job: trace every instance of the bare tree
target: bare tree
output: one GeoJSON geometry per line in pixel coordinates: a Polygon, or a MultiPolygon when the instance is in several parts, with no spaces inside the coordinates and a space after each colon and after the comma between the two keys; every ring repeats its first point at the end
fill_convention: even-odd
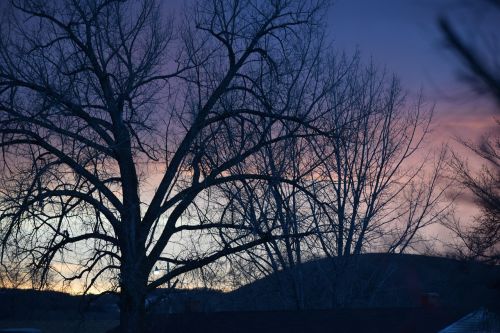
{"type": "MultiPolygon", "coordinates": [[[[419,251],[418,249],[422,243],[430,241],[421,235],[421,231],[428,226],[446,221],[454,212],[454,197],[449,195],[449,188],[455,182],[445,176],[446,163],[449,157],[449,151],[447,147],[443,147],[437,155],[429,159],[434,163],[428,163],[425,167],[416,177],[406,184],[399,199],[395,201],[396,206],[395,213],[399,223],[394,223],[390,229],[386,230],[388,237],[393,241],[388,241],[388,252],[393,253],[403,253],[413,249],[419,251]]],[[[424,244],[424,248],[427,246],[432,246],[432,244],[424,244]]]]}
{"type": "MultiPolygon", "coordinates": [[[[337,90],[330,97],[335,108],[328,123],[338,135],[323,141],[317,154],[322,157],[323,162],[317,172],[320,176],[319,196],[331,203],[331,208],[322,225],[327,227],[320,234],[325,236],[320,243],[326,256],[348,256],[352,254],[359,254],[369,248],[374,249],[386,246],[380,239],[392,228],[403,225],[401,207],[405,200],[404,193],[408,186],[414,182],[424,169],[425,159],[416,156],[429,129],[432,114],[432,110],[425,110],[421,99],[413,103],[406,100],[396,79],[386,78],[384,73],[377,73],[373,66],[363,68],[357,63],[353,63],[352,69],[338,79],[342,88],[337,90]]],[[[431,196],[434,188],[429,188],[431,196]]]]}
{"type": "MultiPolygon", "coordinates": [[[[334,264],[348,262],[338,258],[373,250],[403,253],[421,240],[420,233],[423,228],[441,220],[450,204],[443,204],[446,184],[442,182],[441,174],[445,153],[441,153],[432,167],[429,162],[430,157],[416,156],[430,124],[431,111],[423,111],[422,100],[417,101],[415,107],[408,106],[397,82],[377,73],[373,66],[363,67],[357,55],[351,59],[344,57],[329,57],[327,74],[334,87],[328,92],[325,104],[328,111],[323,118],[324,132],[334,134],[287,140],[267,148],[256,165],[266,174],[293,179],[313,195],[308,195],[287,184],[264,181],[246,182],[237,186],[224,186],[221,190],[231,204],[227,220],[242,219],[252,221],[256,234],[276,229],[283,237],[233,256],[233,264],[248,274],[248,280],[279,272],[277,287],[285,297],[283,301],[287,307],[294,301],[297,308],[304,307],[305,301],[301,262],[321,257],[331,257],[334,264]],[[297,234],[308,236],[296,238],[297,234]]],[[[332,289],[342,289],[341,273],[344,269],[339,265],[334,271],[340,278],[332,280],[332,289]]]]}
{"type": "MultiPolygon", "coordinates": [[[[490,133],[485,133],[477,144],[460,138],[459,142],[481,161],[481,168],[477,170],[472,169],[467,162],[455,154],[450,161],[451,169],[457,181],[466,192],[472,193],[475,202],[480,207],[481,213],[475,217],[473,225],[465,226],[458,218],[453,218],[445,224],[457,235],[461,242],[457,250],[461,257],[497,262],[500,258],[500,148],[499,123],[497,118],[496,128],[490,133]]],[[[459,30],[449,17],[442,17],[439,21],[440,29],[448,44],[464,63],[471,87],[481,94],[486,93],[500,105],[500,69],[497,57],[500,39],[495,23],[486,26],[486,29],[479,29],[476,25],[459,30]],[[475,31],[475,40],[464,38],[463,30],[475,31]]],[[[497,20],[500,18],[500,2],[496,0],[482,1],[479,9],[483,14],[487,12],[497,20]]]]}
{"type": "Polygon", "coordinates": [[[474,217],[472,225],[465,225],[458,217],[451,217],[445,225],[453,231],[460,241],[459,245],[456,249],[458,255],[462,258],[485,261],[494,263],[500,261],[500,140],[497,133],[487,136],[483,137],[481,143],[477,145],[473,143],[462,141],[465,146],[483,162],[480,170],[473,170],[459,155],[453,155],[450,164],[454,176],[464,191],[473,194],[473,200],[480,209],[480,214],[474,217]]]}
{"type": "Polygon", "coordinates": [[[432,108],[426,108],[421,98],[411,101],[407,99],[396,79],[376,70],[373,65],[361,66],[359,59],[355,57],[334,73],[337,89],[329,96],[333,110],[329,115],[328,126],[338,135],[330,137],[319,137],[315,152],[321,162],[316,170],[316,195],[321,201],[329,203],[328,209],[314,215],[314,222],[318,229],[317,245],[327,257],[332,258],[333,273],[327,277],[331,282],[332,305],[345,305],[354,294],[363,292],[349,280],[349,271],[355,269],[356,261],[351,256],[371,251],[406,252],[420,239],[422,229],[440,220],[445,215],[449,205],[443,204],[446,185],[441,180],[441,171],[444,155],[440,155],[432,167],[432,158],[424,155],[421,148],[429,130],[432,117],[432,108]]]}
{"type": "MultiPolygon", "coordinates": [[[[259,246],[230,257],[233,267],[242,271],[248,275],[247,282],[274,273],[281,272],[277,277],[282,280],[276,286],[285,297],[282,304],[290,307],[290,301],[295,308],[300,309],[304,308],[303,281],[301,270],[301,262],[314,258],[313,249],[309,247],[311,237],[317,237],[312,220],[309,198],[317,205],[324,207],[325,203],[320,202],[312,196],[299,190],[294,186],[274,181],[262,181],[258,182],[246,182],[237,187],[233,186],[221,188],[222,192],[231,204],[231,215],[227,216],[227,220],[242,219],[250,221],[256,238],[260,234],[274,231],[279,237],[259,246]],[[294,297],[289,298],[291,292],[294,297]]],[[[309,192],[312,184],[304,179],[309,177],[315,161],[306,159],[311,153],[310,144],[305,140],[292,139],[284,142],[278,146],[269,147],[262,157],[260,166],[263,173],[268,173],[277,179],[286,177],[299,184],[309,192]]]]}
{"type": "Polygon", "coordinates": [[[222,222],[212,187],[261,179],[301,187],[292,180],[259,173],[257,169],[246,168],[244,173],[237,173],[240,164],[250,164],[254,156],[269,146],[291,138],[321,135],[322,104],[328,84],[322,81],[300,80],[305,76],[313,77],[313,60],[303,57],[301,50],[320,47],[321,34],[319,18],[324,4],[320,1],[298,1],[218,0],[197,2],[191,15],[196,22],[178,29],[172,24],[162,24],[161,9],[156,1],[68,0],[53,2],[34,0],[12,0],[7,21],[3,19],[0,43],[0,127],[2,155],[1,218],[2,262],[18,262],[31,268],[31,275],[43,283],[50,272],[57,272],[64,281],[85,280],[85,291],[97,286],[120,289],[120,326],[122,332],[138,332],[143,325],[146,293],[178,276],[227,256],[274,239],[272,231],[264,232],[256,238],[246,220],[222,222]],[[158,262],[168,262],[171,270],[158,277],[150,273],[158,262]],[[216,244],[217,230],[238,230],[236,239],[224,237],[216,244]],[[196,219],[202,207],[210,218],[196,219]],[[196,240],[196,247],[188,247],[188,239],[196,240]],[[304,90],[302,98],[292,92],[304,90]]]}

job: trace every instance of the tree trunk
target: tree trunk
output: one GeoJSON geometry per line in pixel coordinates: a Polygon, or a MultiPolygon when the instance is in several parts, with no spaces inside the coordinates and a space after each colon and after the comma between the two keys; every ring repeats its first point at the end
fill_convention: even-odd
{"type": "Polygon", "coordinates": [[[132,271],[125,274],[126,275],[121,277],[123,278],[121,286],[120,299],[120,333],[139,333],[144,332],[145,317],[146,309],[145,305],[147,293],[146,290],[147,284],[147,280],[141,277],[142,274],[136,271],[132,271]]]}

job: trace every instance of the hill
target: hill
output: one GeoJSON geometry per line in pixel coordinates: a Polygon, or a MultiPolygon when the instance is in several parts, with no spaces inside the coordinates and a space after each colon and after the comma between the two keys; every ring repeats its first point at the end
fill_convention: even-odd
{"type": "MultiPolygon", "coordinates": [[[[277,272],[231,292],[225,293],[213,290],[200,289],[192,290],[172,290],[158,289],[149,296],[147,303],[153,306],[151,313],[169,313],[239,311],[272,311],[306,309],[313,310],[338,309],[342,308],[357,309],[434,307],[475,309],[481,306],[492,308],[500,308],[500,267],[478,263],[464,262],[451,259],[415,255],[366,254],[355,257],[323,259],[307,262],[291,270],[277,272]]],[[[108,295],[97,298],[90,296],[73,296],[58,292],[44,291],[1,289],[0,294],[0,319],[15,318],[57,318],[63,311],[66,317],[80,317],[82,313],[93,318],[116,318],[118,311],[118,296],[108,295]]]]}
{"type": "Polygon", "coordinates": [[[40,319],[49,320],[59,320],[63,315],[66,320],[80,320],[84,317],[91,318],[114,318],[118,315],[117,297],[113,295],[106,295],[100,296],[90,295],[86,296],[78,295],[72,295],[61,292],[46,290],[20,289],[6,289],[0,289],[0,320],[36,320],[40,319]]]}
{"type": "Polygon", "coordinates": [[[353,308],[389,308],[431,306],[475,308],[480,306],[495,307],[500,306],[500,267],[478,263],[466,262],[443,258],[416,255],[384,254],[366,254],[355,257],[324,259],[307,262],[293,269],[276,273],[235,290],[227,295],[225,309],[250,311],[259,310],[288,310],[301,308],[310,309],[353,308]]]}

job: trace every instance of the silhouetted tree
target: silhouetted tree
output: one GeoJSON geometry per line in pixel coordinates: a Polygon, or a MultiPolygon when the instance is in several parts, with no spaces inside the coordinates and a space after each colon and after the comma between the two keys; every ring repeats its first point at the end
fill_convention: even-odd
{"type": "Polygon", "coordinates": [[[474,202],[480,207],[480,214],[474,217],[472,225],[463,225],[459,219],[453,218],[446,225],[458,236],[461,241],[456,249],[460,257],[493,262],[498,262],[500,258],[500,140],[496,134],[489,137],[484,137],[479,145],[464,141],[461,142],[473,153],[482,160],[482,168],[478,171],[470,168],[466,162],[459,155],[453,155],[450,165],[460,185],[467,191],[473,194],[474,202]]]}
{"type": "MultiPolygon", "coordinates": [[[[477,144],[461,139],[461,144],[480,160],[482,165],[480,170],[474,170],[458,155],[453,156],[450,164],[458,182],[467,191],[473,194],[475,201],[481,210],[480,215],[476,216],[471,226],[463,226],[458,219],[453,219],[447,224],[462,241],[463,246],[457,249],[461,256],[470,257],[477,259],[498,262],[500,258],[500,147],[499,124],[497,119],[497,125],[491,133],[485,133],[477,144]]],[[[500,38],[497,27],[493,24],[489,29],[475,34],[475,40],[464,38],[463,32],[456,27],[448,17],[442,17],[439,21],[439,26],[448,44],[463,62],[467,71],[471,86],[478,92],[490,95],[500,107],[500,68],[498,62],[498,47],[500,43],[500,38]]],[[[494,0],[480,2],[484,6],[479,9],[487,12],[500,20],[500,1],[494,0]]],[[[476,27],[465,27],[476,31],[476,27]]]]}
{"type": "Polygon", "coordinates": [[[0,49],[0,128],[2,156],[1,213],[2,261],[20,263],[30,267],[32,276],[43,283],[51,271],[56,271],[66,281],[84,279],[86,292],[93,287],[116,287],[120,293],[120,326],[122,332],[139,332],[144,321],[146,293],[176,277],[227,256],[274,239],[273,230],[265,230],[256,239],[253,227],[245,220],[227,221],[219,219],[226,205],[213,193],[216,186],[259,179],[279,183],[283,182],[302,190],[299,183],[287,178],[260,173],[258,168],[237,169],[242,164],[250,165],[254,157],[269,146],[291,138],[324,135],[322,128],[324,91],[330,89],[328,82],[302,79],[321,74],[302,50],[321,48],[321,25],[318,19],[324,7],[322,1],[301,1],[217,0],[196,2],[182,28],[177,28],[169,18],[165,21],[157,1],[82,0],[72,1],[12,0],[1,26],[0,49]],[[158,276],[151,273],[158,262],[170,262],[170,271],[158,276]],[[221,234],[217,244],[218,230],[239,230],[234,239],[221,234]],[[202,208],[206,218],[196,218],[202,208]]]}
{"type": "Polygon", "coordinates": [[[424,109],[420,100],[413,106],[405,100],[400,86],[396,79],[386,78],[384,74],[379,73],[371,66],[362,69],[357,64],[355,69],[343,78],[344,89],[339,89],[331,97],[337,107],[330,115],[329,125],[341,134],[324,141],[322,145],[323,150],[319,152],[320,156],[325,156],[324,161],[318,171],[322,180],[320,196],[330,198],[332,208],[324,224],[329,227],[321,233],[326,239],[321,243],[327,256],[348,256],[352,254],[360,254],[367,247],[375,248],[381,237],[390,229],[401,223],[400,214],[396,212],[401,206],[400,198],[407,186],[417,177],[423,166],[421,162],[410,164],[409,159],[415,155],[428,131],[432,113],[424,109]]]}
{"type": "MultiPolygon", "coordinates": [[[[440,220],[446,215],[448,204],[443,203],[446,184],[442,183],[441,172],[445,154],[441,153],[432,166],[427,156],[418,157],[417,153],[428,130],[432,112],[425,109],[420,99],[414,107],[405,99],[398,82],[376,72],[373,66],[364,67],[357,56],[351,59],[344,57],[331,57],[327,60],[328,76],[335,87],[328,91],[325,102],[328,113],[323,117],[325,132],[336,134],[302,138],[293,138],[265,148],[258,162],[250,166],[278,178],[292,179],[313,194],[309,195],[288,184],[261,180],[220,186],[223,195],[229,203],[226,217],[228,221],[238,219],[252,221],[256,236],[260,233],[276,229],[282,237],[232,256],[232,265],[245,273],[248,281],[280,271],[276,277],[287,281],[278,282],[277,286],[286,297],[285,303],[294,302],[297,309],[304,306],[302,262],[319,257],[346,257],[372,250],[402,253],[410,249],[419,239],[421,229],[440,220]]],[[[331,282],[334,289],[340,279],[331,282]]],[[[331,262],[339,263],[343,261],[336,259],[331,262]]]]}

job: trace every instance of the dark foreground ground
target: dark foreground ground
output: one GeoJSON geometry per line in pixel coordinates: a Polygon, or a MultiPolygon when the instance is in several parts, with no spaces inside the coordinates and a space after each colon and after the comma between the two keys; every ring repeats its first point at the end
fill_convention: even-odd
{"type": "Polygon", "coordinates": [[[468,309],[447,308],[431,309],[364,309],[308,311],[277,311],[255,312],[225,312],[206,314],[199,313],[158,316],[150,321],[151,325],[146,332],[150,333],[211,332],[260,333],[345,333],[363,332],[404,333],[437,332],[468,313],[468,309]]]}
{"type": "MultiPolygon", "coordinates": [[[[404,333],[437,332],[476,309],[464,308],[440,308],[402,308],[370,309],[308,310],[304,311],[260,311],[203,313],[163,314],[154,315],[148,319],[147,333],[188,333],[193,332],[208,333],[212,332],[221,333],[317,333],[366,333],[404,333]]],[[[81,318],[60,312],[50,318],[23,320],[0,319],[0,328],[29,327],[41,329],[42,333],[95,333],[116,332],[117,318],[81,318]]],[[[500,315],[500,308],[490,309],[500,315]]]]}
{"type": "Polygon", "coordinates": [[[0,333],[4,329],[37,328],[43,333],[103,333],[107,332],[114,327],[118,325],[118,320],[90,319],[83,320],[75,319],[68,319],[63,315],[58,319],[48,319],[26,320],[0,320],[0,333]]]}

